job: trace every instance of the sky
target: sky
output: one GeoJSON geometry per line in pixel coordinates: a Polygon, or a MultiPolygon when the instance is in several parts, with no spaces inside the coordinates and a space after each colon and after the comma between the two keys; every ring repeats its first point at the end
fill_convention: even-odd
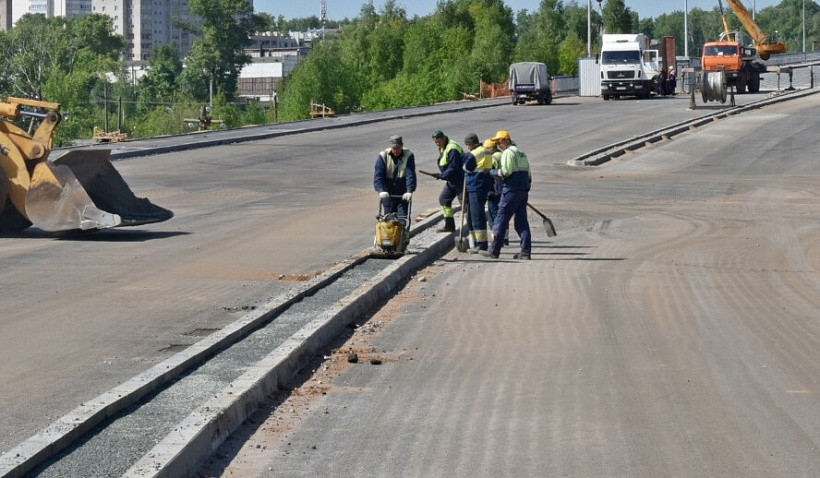
{"type": "MultiPolygon", "coordinates": [[[[637,12],[640,18],[657,17],[662,14],[674,11],[682,11],[688,6],[689,10],[696,8],[711,10],[718,5],[718,0],[625,0],[626,6],[632,10],[637,12]]],[[[287,19],[314,16],[320,17],[321,5],[321,0],[254,0],[254,7],[257,12],[264,12],[277,16],[282,15],[287,19]]],[[[327,0],[327,15],[329,19],[338,20],[357,17],[363,4],[368,0],[327,0]]],[[[434,11],[438,0],[397,0],[397,4],[405,9],[409,18],[415,15],[424,16],[430,14],[434,11]]],[[[505,0],[506,4],[515,12],[524,9],[535,11],[540,4],[540,0],[505,0]]],[[[747,9],[751,11],[754,6],[758,10],[779,4],[782,0],[742,0],[747,9]]],[[[373,4],[379,12],[385,2],[384,0],[374,0],[373,4]]],[[[588,0],[574,0],[581,5],[585,5],[588,0]]],[[[592,8],[598,8],[596,0],[591,0],[592,8]]],[[[564,0],[565,5],[573,0],[564,0]]],[[[728,8],[725,1],[723,7],[728,8]]]]}

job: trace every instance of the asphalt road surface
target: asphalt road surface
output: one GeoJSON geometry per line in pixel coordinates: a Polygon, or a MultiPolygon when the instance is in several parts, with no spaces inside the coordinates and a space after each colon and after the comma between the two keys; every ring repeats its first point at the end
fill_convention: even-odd
{"type": "MultiPolygon", "coordinates": [[[[293,392],[276,397],[224,446],[201,472],[205,476],[674,476],[810,477],[820,475],[820,177],[819,96],[813,96],[731,118],[588,171],[538,167],[534,201],[555,217],[559,236],[549,239],[536,228],[532,262],[511,260],[515,247],[506,248],[497,262],[455,252],[423,271],[324,362],[293,392]],[[363,359],[353,365],[345,358],[354,351],[363,359]]],[[[536,124],[515,123],[512,133],[541,166],[577,139],[536,124]]]]}
{"type": "MultiPolygon", "coordinates": [[[[472,131],[485,138],[505,128],[530,156],[536,181],[531,200],[551,214],[561,235],[555,241],[538,238],[532,263],[444,262],[417,293],[425,308],[410,300],[393,325],[384,329],[385,350],[419,350],[407,371],[388,363],[374,375],[350,376],[383,402],[345,406],[357,416],[331,415],[340,421],[319,436],[340,430],[351,449],[332,451],[354,475],[431,473],[600,474],[802,474],[817,469],[818,418],[817,179],[816,98],[780,105],[722,122],[602,168],[582,171],[565,168],[565,161],[583,152],[703,113],[687,111],[688,98],[603,102],[599,99],[563,98],[548,106],[501,106],[473,113],[452,113],[116,162],[116,166],[135,192],[176,213],[171,222],[58,239],[32,229],[0,241],[0,364],[0,452],[8,450],[46,424],[291,287],[295,283],[370,246],[378,198],[372,188],[372,164],[391,134],[402,134],[421,167],[435,168],[431,129],[442,129],[458,141],[472,131]],[[499,286],[526,277],[524,285],[499,286]]],[[[319,460],[287,461],[276,455],[282,472],[309,475],[340,463],[324,452],[319,460]]],[[[441,184],[421,177],[414,210],[435,209],[441,184]]],[[[355,394],[329,394],[326,399],[357,398],[355,394]]],[[[321,451],[332,449],[306,435],[321,451]]],[[[265,451],[288,445],[270,442],[265,451]]],[[[297,426],[309,434],[309,420],[297,426]]]]}

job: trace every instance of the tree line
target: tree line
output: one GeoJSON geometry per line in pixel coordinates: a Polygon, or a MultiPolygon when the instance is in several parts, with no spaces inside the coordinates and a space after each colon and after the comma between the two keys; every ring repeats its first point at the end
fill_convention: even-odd
{"type": "MultiPolygon", "coordinates": [[[[510,62],[537,61],[546,63],[552,75],[577,75],[578,58],[587,56],[587,5],[576,0],[541,0],[537,10],[513,12],[502,0],[441,0],[431,15],[409,17],[395,0],[388,1],[378,12],[371,1],[363,5],[357,18],[326,22],[325,28],[338,29],[338,33],[314,44],[311,52],[280,88],[278,109],[255,102],[237,103],[238,74],[250,58],[242,52],[254,31],[275,30],[281,32],[322,28],[318,17],[288,20],[268,14],[253,14],[248,3],[229,0],[189,0],[189,10],[202,21],[183,27],[199,35],[184,63],[173,44],[153,50],[147,74],[136,83],[131,82],[127,64],[120,59],[126,45],[124,37],[113,34],[112,23],[107,16],[95,15],[71,19],[24,15],[10,32],[0,32],[0,96],[20,96],[62,103],[66,117],[57,134],[57,144],[67,144],[76,139],[90,137],[94,126],[102,126],[107,111],[123,119],[122,129],[135,138],[187,132],[186,118],[198,118],[201,106],[208,101],[213,84],[214,99],[213,118],[223,120],[228,127],[308,118],[311,100],[343,113],[422,105],[462,98],[462,93],[477,93],[480,83],[505,82],[510,62]]],[[[592,54],[599,52],[602,33],[643,33],[656,38],[669,35],[677,37],[678,56],[684,53],[684,15],[682,10],[643,20],[621,0],[606,0],[591,12],[592,54]]],[[[802,0],[784,0],[778,5],[758,11],[755,19],[772,40],[785,39],[791,52],[802,48],[802,0]]],[[[702,43],[716,39],[723,28],[717,3],[712,10],[691,9],[688,15],[689,55],[698,56],[702,43]]],[[[811,49],[820,30],[820,7],[812,0],[806,1],[807,47],[811,49]]],[[[741,29],[740,23],[730,10],[726,16],[733,28],[741,29]]]]}

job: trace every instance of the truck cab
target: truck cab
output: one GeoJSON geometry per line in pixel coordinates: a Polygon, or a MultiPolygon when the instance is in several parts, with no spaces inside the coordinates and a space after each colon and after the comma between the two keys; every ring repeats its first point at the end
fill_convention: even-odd
{"type": "Polygon", "coordinates": [[[601,55],[601,90],[604,100],[626,96],[649,97],[656,87],[661,68],[661,63],[658,51],[648,49],[648,38],[642,34],[604,34],[601,55]]]}

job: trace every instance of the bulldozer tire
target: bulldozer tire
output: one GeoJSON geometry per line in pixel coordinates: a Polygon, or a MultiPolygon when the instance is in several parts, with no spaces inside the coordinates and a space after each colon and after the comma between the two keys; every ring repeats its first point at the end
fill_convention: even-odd
{"type": "Polygon", "coordinates": [[[29,227],[33,224],[21,214],[17,210],[10,201],[6,201],[0,214],[0,233],[19,232],[29,227]]]}
{"type": "Polygon", "coordinates": [[[31,222],[22,215],[14,206],[8,198],[9,186],[5,175],[2,169],[0,169],[0,233],[17,232],[21,231],[31,226],[31,222]]]}

